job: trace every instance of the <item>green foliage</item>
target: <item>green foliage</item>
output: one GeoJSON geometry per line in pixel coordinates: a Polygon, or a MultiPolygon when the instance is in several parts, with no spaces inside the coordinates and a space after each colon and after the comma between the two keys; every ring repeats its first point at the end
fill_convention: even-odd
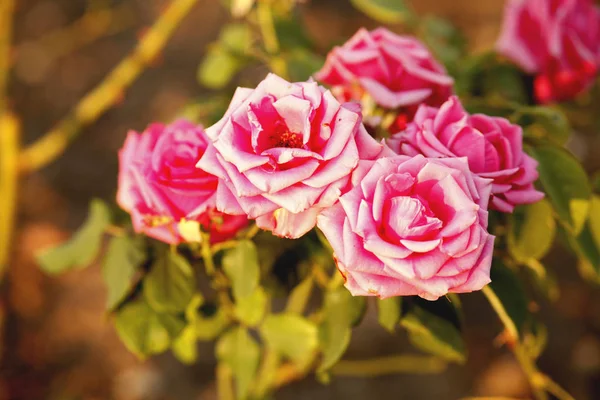
{"type": "Polygon", "coordinates": [[[538,139],[546,139],[560,146],[564,145],[570,136],[571,130],[567,117],[559,108],[548,106],[530,106],[519,108],[511,117],[513,122],[523,127],[524,131],[526,137],[530,137],[538,139]]]}
{"type": "Polygon", "coordinates": [[[577,237],[573,237],[570,235],[566,235],[567,241],[579,258],[579,268],[582,276],[587,279],[593,282],[600,283],[600,197],[593,194],[590,204],[589,218],[584,227],[577,237]]]}
{"type": "Polygon", "coordinates": [[[459,64],[464,58],[466,47],[466,41],[461,32],[447,20],[433,16],[428,16],[421,19],[418,29],[418,35],[432,52],[436,59],[440,60],[446,67],[450,73],[457,72],[460,68],[459,64]]]}
{"type": "Polygon", "coordinates": [[[248,326],[256,326],[262,319],[266,311],[268,299],[268,296],[263,288],[259,287],[250,296],[239,299],[235,306],[235,315],[241,322],[248,326]]]}
{"type": "Polygon", "coordinates": [[[553,215],[552,207],[548,201],[544,199],[534,204],[517,207],[514,212],[510,217],[508,237],[508,247],[511,254],[516,260],[525,263],[532,258],[538,260],[545,256],[552,246],[555,237],[556,229],[556,224],[553,215]]]}
{"type": "Polygon", "coordinates": [[[231,368],[236,381],[236,394],[238,399],[244,399],[248,398],[250,387],[254,381],[260,358],[260,349],[258,343],[250,335],[247,329],[243,327],[235,327],[226,332],[218,341],[216,347],[217,358],[231,368]]]}
{"type": "Polygon", "coordinates": [[[223,88],[231,81],[242,65],[238,58],[223,47],[217,44],[210,48],[199,68],[198,73],[198,81],[203,85],[211,89],[219,89],[223,88]]]}
{"type": "Polygon", "coordinates": [[[40,266],[46,273],[53,274],[57,274],[65,272],[72,269],[83,268],[92,263],[97,256],[101,247],[103,235],[105,230],[111,222],[110,212],[105,203],[100,200],[94,199],[90,204],[88,217],[84,223],[68,242],[58,247],[46,250],[37,256],[40,266]]]}
{"type": "Polygon", "coordinates": [[[181,312],[185,310],[189,303],[196,289],[196,283],[193,269],[184,257],[173,251],[164,251],[152,265],[150,271],[144,279],[144,294],[150,306],[155,310],[159,312],[181,312]]]}
{"type": "Polygon", "coordinates": [[[591,189],[585,171],[579,162],[565,150],[549,144],[544,144],[530,148],[530,152],[539,162],[538,168],[542,184],[560,220],[568,231],[574,235],[579,234],[583,228],[588,214],[591,194],[591,189]]]}
{"type": "Polygon", "coordinates": [[[260,327],[260,334],[267,347],[278,352],[296,364],[300,370],[305,369],[315,356],[315,352],[318,346],[318,330],[316,325],[307,319],[296,314],[286,313],[281,314],[272,314],[267,316],[260,327]]]}
{"type": "Polygon", "coordinates": [[[286,307],[286,311],[290,313],[302,314],[303,311],[310,297],[310,295],[314,286],[314,280],[312,276],[310,276],[297,285],[294,289],[290,295],[286,307]]]}
{"type": "Polygon", "coordinates": [[[169,348],[171,340],[179,335],[185,326],[185,322],[170,315],[157,313],[145,302],[142,297],[123,306],[117,313],[115,317],[115,325],[117,332],[128,349],[142,359],[150,355],[157,354],[163,352],[169,348]]]}
{"type": "Polygon", "coordinates": [[[195,327],[192,325],[188,325],[183,330],[179,336],[174,340],[171,347],[174,355],[176,356],[178,360],[185,364],[191,365],[195,363],[198,358],[197,337],[195,327]]]}
{"type": "Polygon", "coordinates": [[[319,329],[319,340],[321,344],[323,355],[318,372],[325,372],[341,359],[350,342],[351,334],[351,328],[362,315],[366,306],[364,298],[358,297],[354,297],[343,287],[336,288],[325,293],[324,308],[325,317],[319,329]]]}
{"type": "Polygon", "coordinates": [[[494,259],[491,271],[491,282],[490,287],[499,299],[519,332],[522,335],[527,321],[530,316],[527,306],[528,300],[521,282],[514,272],[497,259],[494,259]]]}
{"type": "Polygon", "coordinates": [[[258,253],[255,245],[250,240],[242,241],[234,248],[228,251],[223,258],[222,264],[224,270],[232,284],[233,295],[237,300],[241,300],[252,295],[258,286],[260,275],[260,267],[258,259],[258,253]]]}
{"type": "Polygon", "coordinates": [[[288,66],[288,70],[289,78],[293,81],[305,81],[321,68],[324,63],[323,57],[303,48],[295,48],[287,54],[284,58],[288,66]]]}
{"type": "Polygon", "coordinates": [[[111,239],[102,265],[103,276],[107,289],[107,309],[114,309],[125,297],[131,288],[131,282],[139,267],[146,259],[147,255],[141,239],[127,236],[119,236],[111,239]]]}
{"type": "Polygon", "coordinates": [[[400,325],[406,329],[411,343],[417,348],[433,355],[439,356],[445,359],[462,364],[466,361],[466,352],[465,345],[460,332],[452,322],[415,304],[407,313],[403,315],[400,321],[400,325]]]}
{"type": "Polygon", "coordinates": [[[385,299],[378,299],[378,318],[379,324],[387,330],[392,333],[394,332],[398,323],[400,319],[401,311],[401,298],[395,297],[385,299]]]}
{"type": "Polygon", "coordinates": [[[211,89],[221,89],[228,85],[233,78],[248,61],[248,54],[252,45],[252,33],[247,24],[241,23],[233,23],[227,25],[222,29],[218,40],[209,47],[208,51],[198,69],[198,79],[201,84],[211,89]]]}
{"type": "Polygon", "coordinates": [[[405,4],[403,0],[351,0],[352,4],[358,9],[370,17],[380,22],[393,24],[394,23],[401,23],[409,20],[413,18],[412,12],[409,7],[405,4]]]}

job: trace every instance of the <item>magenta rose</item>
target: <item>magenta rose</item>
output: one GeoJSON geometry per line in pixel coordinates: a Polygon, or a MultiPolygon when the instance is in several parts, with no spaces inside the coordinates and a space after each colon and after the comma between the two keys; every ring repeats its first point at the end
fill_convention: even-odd
{"type": "Polygon", "coordinates": [[[406,129],[387,139],[387,144],[397,153],[411,156],[421,154],[427,157],[467,157],[471,171],[485,178],[493,179],[491,207],[503,212],[512,212],[515,205],[538,202],[544,195],[535,189],[533,183],[538,177],[537,167],[538,163],[522,150],[522,130],[520,126],[512,124],[504,118],[487,116],[482,114],[468,115],[456,97],[452,97],[439,108],[421,106],[415,116],[414,121],[408,124],[406,129]]]}
{"type": "Polygon", "coordinates": [[[414,37],[397,35],[381,27],[370,32],[363,28],[358,31],[344,46],[334,48],[329,54],[323,68],[315,75],[316,79],[333,87],[332,91],[345,101],[350,100],[360,100],[365,91],[371,96],[376,104],[387,109],[402,109],[411,116],[420,103],[438,106],[444,102],[452,93],[453,79],[447,75],[445,68],[437,62],[427,48],[414,37]]]}
{"type": "Polygon", "coordinates": [[[185,240],[179,229],[182,220],[199,222],[211,235],[211,242],[217,242],[231,238],[241,229],[248,224],[248,218],[223,214],[215,209],[215,194],[218,178],[195,168],[195,164],[204,152],[209,141],[202,127],[180,119],[171,125],[153,124],[140,134],[131,130],[119,154],[120,163],[117,202],[125,210],[130,213],[135,231],[170,244],[177,244],[185,240]]]}
{"type": "Polygon", "coordinates": [[[318,219],[318,226],[331,244],[338,267],[345,279],[345,285],[353,295],[386,297],[416,295],[429,300],[434,300],[449,293],[462,293],[478,290],[489,283],[494,237],[487,232],[488,217],[487,206],[492,182],[471,173],[465,158],[428,159],[419,155],[414,157],[400,156],[382,158],[376,161],[362,161],[352,176],[353,189],[341,196],[340,202],[333,207],[322,212],[318,219]]]}
{"type": "Polygon", "coordinates": [[[198,167],[220,178],[216,199],[217,209],[225,213],[244,215],[256,220],[258,226],[279,236],[293,238],[299,237],[314,227],[317,215],[321,209],[332,206],[348,183],[350,174],[358,164],[359,159],[374,159],[382,150],[383,146],[370,137],[361,123],[360,107],[354,103],[341,104],[327,91],[314,82],[290,83],[270,73],[254,90],[242,88],[237,90],[224,117],[206,131],[212,143],[198,163],[198,167]]]}
{"type": "Polygon", "coordinates": [[[499,52],[512,60],[527,72],[535,75],[534,89],[537,100],[543,103],[570,99],[591,86],[600,67],[600,7],[594,4],[592,0],[508,0],[502,30],[496,47],[499,52]]]}

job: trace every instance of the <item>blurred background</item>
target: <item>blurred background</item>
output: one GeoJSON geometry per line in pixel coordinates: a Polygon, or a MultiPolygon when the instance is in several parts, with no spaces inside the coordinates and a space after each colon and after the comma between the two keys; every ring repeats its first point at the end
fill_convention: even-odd
{"type": "MultiPolygon", "coordinates": [[[[61,158],[21,181],[16,234],[7,275],[0,294],[2,328],[0,382],[0,399],[97,400],[216,399],[213,379],[214,357],[211,344],[202,344],[198,364],[184,367],[168,353],[141,363],[119,341],[105,311],[105,291],[99,266],[50,278],[39,271],[33,255],[40,249],[66,239],[84,220],[90,199],[97,197],[112,201],[116,192],[117,152],[129,129],[141,130],[152,121],[171,121],[187,103],[208,92],[197,81],[197,69],[209,44],[217,38],[221,27],[233,18],[218,0],[200,0],[176,31],[161,54],[124,95],[116,105],[82,133],[61,158]]],[[[24,143],[31,143],[53,126],[133,48],[137,41],[169,2],[161,0],[16,0],[8,105],[21,117],[24,143]]],[[[452,366],[440,375],[408,375],[361,379],[335,377],[329,385],[322,385],[312,377],[290,385],[276,394],[277,399],[381,398],[400,399],[457,399],[470,396],[528,397],[528,384],[510,353],[492,343],[502,328],[480,294],[464,295],[469,362],[464,366],[452,366]]],[[[549,344],[538,365],[578,399],[600,399],[600,292],[578,278],[574,259],[559,247],[547,257],[546,264],[557,276],[561,295],[557,304],[540,304],[541,319],[549,324],[549,344]]],[[[478,52],[493,45],[502,18],[503,0],[414,0],[415,11],[447,18],[464,32],[470,48],[478,52]]],[[[377,25],[343,0],[305,0],[295,16],[301,19],[322,56],[335,44],[343,42],[361,26],[372,27],[377,25]]],[[[387,354],[407,347],[406,338],[388,335],[377,323],[372,303],[365,319],[354,335],[348,356],[356,358],[387,354]]],[[[592,153],[598,146],[598,136],[576,135],[569,145],[591,171],[599,166],[592,153]]],[[[266,70],[259,68],[241,72],[241,82],[263,76],[266,70]]]]}

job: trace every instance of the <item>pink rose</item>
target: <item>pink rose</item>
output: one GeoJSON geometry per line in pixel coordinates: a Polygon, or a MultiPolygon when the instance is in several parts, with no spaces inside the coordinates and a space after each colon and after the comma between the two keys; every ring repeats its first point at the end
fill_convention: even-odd
{"type": "Polygon", "coordinates": [[[152,124],[141,134],[130,130],[122,149],[119,153],[120,166],[117,199],[118,204],[131,215],[135,231],[170,244],[178,244],[184,240],[178,228],[182,219],[198,222],[211,233],[211,242],[223,241],[232,237],[249,222],[245,217],[226,215],[215,210],[215,191],[217,187],[218,178],[195,168],[195,164],[207,147],[208,140],[201,126],[196,127],[190,122],[180,120],[170,125],[152,124]]]}
{"type": "Polygon", "coordinates": [[[216,202],[218,210],[231,214],[245,215],[255,220],[258,226],[279,236],[297,238],[313,228],[319,211],[334,204],[349,181],[349,176],[361,159],[372,159],[379,155],[383,146],[370,137],[361,123],[361,114],[358,105],[349,103],[342,105],[327,91],[314,82],[290,83],[270,73],[255,89],[238,88],[223,119],[205,131],[213,142],[198,163],[198,167],[220,178],[216,202]]]}
{"type": "Polygon", "coordinates": [[[534,86],[536,98],[543,103],[553,101],[568,100],[591,86],[600,67],[600,8],[590,0],[509,0],[506,6],[505,16],[501,34],[496,46],[498,51],[516,63],[527,72],[536,75],[534,86]]]}
{"type": "Polygon", "coordinates": [[[534,203],[543,198],[544,194],[535,190],[533,183],[538,177],[537,167],[538,163],[522,150],[522,130],[520,126],[512,124],[504,118],[492,117],[481,114],[470,115],[464,110],[457,97],[452,97],[439,108],[421,106],[417,112],[413,122],[409,123],[406,129],[392,136],[387,142],[391,149],[398,153],[413,156],[421,153],[427,157],[467,157],[470,170],[484,178],[493,179],[491,207],[503,212],[512,212],[515,205],[534,203]]]}
{"type": "Polygon", "coordinates": [[[417,295],[430,301],[450,293],[462,293],[478,290],[489,283],[494,237],[487,232],[488,214],[486,210],[492,182],[472,174],[465,158],[428,159],[420,155],[414,157],[398,156],[371,161],[362,161],[352,176],[353,189],[341,196],[340,202],[333,207],[322,212],[318,219],[318,226],[325,235],[333,248],[338,268],[344,277],[346,286],[353,295],[376,296],[383,298],[394,296],[417,295]]]}
{"type": "Polygon", "coordinates": [[[379,106],[389,109],[402,108],[411,118],[420,103],[439,106],[452,94],[453,79],[447,75],[445,68],[435,60],[427,48],[414,37],[397,35],[382,27],[370,32],[363,28],[341,47],[334,48],[329,54],[323,68],[315,75],[316,79],[333,87],[332,91],[345,100],[360,100],[364,92],[368,93],[379,106]]]}

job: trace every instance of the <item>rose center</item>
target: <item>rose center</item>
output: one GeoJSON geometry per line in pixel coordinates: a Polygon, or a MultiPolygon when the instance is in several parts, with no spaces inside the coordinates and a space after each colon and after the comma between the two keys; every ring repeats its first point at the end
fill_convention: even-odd
{"type": "Polygon", "coordinates": [[[272,147],[295,148],[302,148],[303,146],[302,135],[290,132],[286,129],[281,132],[275,132],[269,137],[272,147]]]}

